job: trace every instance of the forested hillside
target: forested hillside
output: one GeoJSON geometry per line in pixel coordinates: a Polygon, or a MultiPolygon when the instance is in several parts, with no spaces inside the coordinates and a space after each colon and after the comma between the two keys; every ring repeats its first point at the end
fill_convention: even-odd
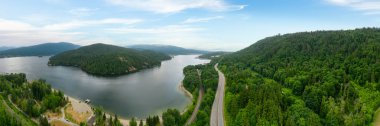
{"type": "Polygon", "coordinates": [[[82,47],[78,49],[65,52],[56,55],[50,58],[49,65],[58,66],[71,66],[78,67],[88,73],[96,75],[105,76],[112,76],[125,74],[138,71],[145,68],[149,68],[161,64],[161,61],[170,59],[171,57],[165,54],[151,51],[140,51],[111,45],[101,44],[95,44],[88,46],[82,47]]]}
{"type": "Polygon", "coordinates": [[[0,75],[0,90],[1,94],[0,99],[0,124],[12,126],[23,125],[30,126],[37,125],[36,119],[40,118],[40,122],[38,122],[40,125],[45,126],[44,124],[47,124],[47,119],[41,115],[48,111],[59,112],[61,108],[67,104],[67,100],[64,95],[61,91],[53,90],[50,85],[43,80],[39,80],[27,82],[25,74],[6,74],[4,75],[0,75]]]}
{"type": "Polygon", "coordinates": [[[59,42],[61,43],[47,43],[31,46],[17,48],[7,49],[9,50],[0,51],[0,57],[10,57],[29,56],[49,56],[57,54],[62,52],[79,48],[79,47],[80,46],[69,43],[63,42],[59,42]]]}
{"type": "Polygon", "coordinates": [[[183,81],[183,84],[186,89],[187,90],[192,93],[193,97],[193,102],[192,106],[188,107],[188,111],[187,111],[181,116],[183,124],[189,119],[196,105],[197,100],[199,96],[200,85],[201,86],[203,86],[205,92],[197,115],[195,121],[190,125],[193,126],[202,126],[209,125],[210,119],[211,110],[215,95],[218,84],[218,75],[217,70],[216,72],[212,63],[205,65],[201,65],[189,66],[185,67],[183,71],[184,71],[185,77],[183,81]],[[199,70],[201,75],[199,79],[197,70],[199,70]],[[202,83],[202,85],[199,84],[202,83]]]}
{"type": "MultiPolygon", "coordinates": [[[[191,116],[196,106],[200,88],[203,86],[204,92],[202,100],[201,99],[199,110],[195,117],[195,120],[188,125],[191,126],[205,126],[210,125],[210,118],[211,110],[215,95],[218,84],[218,74],[214,67],[215,64],[211,63],[206,65],[191,65],[184,68],[183,72],[185,76],[183,80],[183,85],[185,89],[191,93],[193,97],[193,101],[191,105],[187,107],[186,112],[182,113],[176,109],[169,109],[162,114],[162,124],[165,126],[184,126],[191,116]],[[198,75],[198,69],[201,76],[198,75]]],[[[156,126],[160,124],[159,118],[160,117],[156,116],[146,118],[147,126],[156,126]]]]}
{"type": "Polygon", "coordinates": [[[7,49],[12,49],[14,47],[1,46],[0,49],[0,51],[9,50],[7,49]]]}
{"type": "Polygon", "coordinates": [[[307,32],[274,36],[261,40],[249,47],[235,53],[227,55],[220,59],[221,68],[226,75],[227,83],[225,102],[226,110],[226,118],[228,126],[271,125],[281,125],[290,126],[299,125],[303,126],[340,125],[369,125],[373,121],[374,113],[380,106],[380,29],[370,28],[341,31],[325,31],[307,32]]]}
{"type": "Polygon", "coordinates": [[[132,45],[127,47],[130,48],[141,50],[149,50],[163,53],[171,55],[180,55],[197,54],[204,54],[209,52],[207,51],[202,50],[188,49],[184,48],[175,46],[165,45],[132,45]]]}
{"type": "Polygon", "coordinates": [[[207,59],[211,59],[220,57],[227,54],[230,54],[232,52],[217,51],[219,52],[211,52],[204,54],[201,55],[197,58],[207,59]]]}

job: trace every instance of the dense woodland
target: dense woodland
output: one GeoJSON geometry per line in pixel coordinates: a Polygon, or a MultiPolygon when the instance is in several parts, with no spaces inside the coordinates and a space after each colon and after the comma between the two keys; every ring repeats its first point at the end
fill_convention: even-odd
{"type": "Polygon", "coordinates": [[[220,57],[227,54],[230,54],[232,52],[217,51],[219,52],[211,52],[204,54],[201,55],[197,58],[207,59],[211,59],[220,57]]]}
{"type": "MultiPolygon", "coordinates": [[[[95,126],[122,126],[122,125],[117,115],[111,116],[106,116],[106,114],[103,110],[102,108],[98,107],[96,107],[95,110],[94,115],[95,113],[95,126]]],[[[83,125],[85,125],[84,123],[83,125]]]]}
{"type": "Polygon", "coordinates": [[[158,116],[149,117],[151,116],[149,116],[146,120],[146,126],[155,126],[160,125],[160,120],[158,116]]]}
{"type": "Polygon", "coordinates": [[[35,123],[30,121],[31,118],[40,118],[40,125],[46,124],[47,120],[41,116],[44,112],[49,111],[58,112],[60,108],[67,104],[67,101],[62,92],[54,90],[52,90],[51,86],[42,80],[27,82],[25,74],[8,74],[4,75],[0,75],[0,91],[2,94],[2,102],[8,103],[0,106],[0,112],[11,113],[14,114],[6,114],[5,117],[0,117],[0,122],[7,120],[11,122],[10,126],[22,124],[23,125],[35,125],[35,123]],[[17,121],[22,123],[13,123],[12,119],[16,119],[17,116],[17,121]],[[14,105],[16,105],[16,109],[14,105]],[[21,111],[17,110],[20,109],[21,111]]]}
{"type": "Polygon", "coordinates": [[[1,96],[0,101],[1,99],[0,110],[0,124],[4,125],[5,126],[22,126],[20,119],[15,118],[18,116],[14,114],[13,114],[12,110],[10,110],[5,103],[5,102],[2,101],[4,100],[1,96]]]}
{"type": "Polygon", "coordinates": [[[191,65],[184,68],[183,72],[185,76],[183,83],[185,89],[192,93],[193,97],[192,105],[187,108],[187,111],[181,114],[179,110],[175,109],[169,109],[162,114],[162,123],[160,123],[158,116],[148,117],[146,120],[147,123],[146,126],[156,126],[162,124],[165,126],[184,126],[187,121],[190,117],[194,110],[197,100],[199,96],[200,83],[202,83],[205,91],[202,102],[195,120],[190,126],[205,126],[209,125],[211,110],[218,83],[218,75],[214,68],[213,64],[208,64],[206,65],[194,65],[196,66],[191,65]],[[201,71],[200,72],[201,76],[199,77],[197,70],[201,71]]]}
{"type": "MultiPolygon", "coordinates": [[[[199,80],[196,69],[200,70],[201,76],[201,82],[204,88],[205,93],[204,94],[195,122],[192,123],[191,126],[200,126],[209,125],[212,106],[218,84],[218,74],[216,70],[214,68],[214,64],[210,63],[211,64],[203,65],[189,66],[184,69],[184,73],[186,76],[183,81],[184,86],[187,90],[192,92],[193,96],[193,101],[194,101],[193,105],[195,108],[195,106],[200,85],[198,78],[199,80]],[[189,76],[186,75],[191,75],[189,76]]],[[[182,117],[189,119],[187,118],[185,113],[182,117]]],[[[186,113],[188,113],[193,111],[189,111],[186,113]]]]}
{"type": "Polygon", "coordinates": [[[56,55],[50,58],[49,65],[58,66],[71,66],[78,67],[90,74],[102,76],[113,76],[131,73],[145,68],[149,68],[161,64],[161,61],[170,59],[171,57],[165,54],[151,51],[140,51],[111,45],[101,44],[95,44],[88,46],[82,47],[78,49],[65,52],[56,55]]]}
{"type": "Polygon", "coordinates": [[[62,52],[79,48],[80,46],[69,43],[63,42],[59,42],[61,43],[47,43],[31,46],[16,48],[9,49],[1,51],[0,52],[0,57],[11,57],[30,56],[49,56],[57,54],[62,52]]]}
{"type": "Polygon", "coordinates": [[[193,97],[193,105],[189,106],[187,111],[181,115],[179,111],[174,109],[170,109],[162,114],[163,122],[163,126],[183,126],[190,117],[195,107],[198,98],[200,86],[200,82],[201,82],[205,92],[203,98],[202,102],[195,120],[190,126],[202,126],[209,125],[211,110],[218,83],[218,75],[213,66],[215,64],[207,64],[209,65],[204,65],[188,66],[184,68],[184,73],[185,77],[183,81],[183,84],[186,89],[192,93],[193,97]],[[199,70],[201,74],[200,79],[198,74],[197,69],[199,70]]]}
{"type": "Polygon", "coordinates": [[[233,126],[272,125],[280,125],[291,126],[298,125],[302,126],[341,125],[370,125],[373,120],[374,113],[380,106],[380,29],[370,28],[342,31],[326,31],[306,32],[273,36],[259,41],[251,46],[242,50],[219,59],[221,68],[225,74],[227,80],[225,101],[226,113],[226,120],[228,125],[233,126]]]}

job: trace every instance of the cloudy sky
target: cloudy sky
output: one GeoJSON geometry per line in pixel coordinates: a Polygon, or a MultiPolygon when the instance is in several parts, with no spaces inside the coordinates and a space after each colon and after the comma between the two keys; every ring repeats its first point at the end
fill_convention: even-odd
{"type": "Polygon", "coordinates": [[[374,0],[0,0],[0,46],[11,46],[15,47],[31,45],[47,42],[70,42],[81,45],[87,45],[95,43],[105,43],[123,46],[137,44],[166,44],[198,49],[234,51],[244,48],[261,39],[272,35],[304,31],[323,30],[351,29],[363,27],[380,27],[380,0],[374,0]]]}

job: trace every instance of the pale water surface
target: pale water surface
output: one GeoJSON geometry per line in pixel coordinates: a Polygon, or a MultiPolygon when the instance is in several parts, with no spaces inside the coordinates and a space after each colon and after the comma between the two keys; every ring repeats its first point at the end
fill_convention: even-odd
{"type": "Polygon", "coordinates": [[[77,68],[72,67],[52,66],[47,66],[47,64],[49,57],[26,57],[4,58],[0,59],[0,73],[26,73],[28,79],[44,79],[51,84],[53,88],[58,89],[64,92],[68,95],[80,99],[90,99],[93,105],[102,106],[105,110],[126,118],[135,117],[143,118],[149,115],[154,115],[161,114],[166,108],[176,108],[182,111],[192,101],[185,96],[183,92],[178,89],[180,83],[184,76],[182,71],[185,66],[199,64],[208,63],[209,60],[196,59],[197,55],[179,55],[170,60],[162,62],[161,66],[145,70],[135,73],[118,77],[98,77],[90,75],[77,68]]]}

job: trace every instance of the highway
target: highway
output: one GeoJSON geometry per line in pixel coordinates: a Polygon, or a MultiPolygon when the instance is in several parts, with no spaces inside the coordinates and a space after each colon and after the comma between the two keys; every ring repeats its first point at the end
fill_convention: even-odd
{"type": "Polygon", "coordinates": [[[225,91],[225,77],[223,73],[218,69],[218,65],[217,63],[214,67],[215,69],[218,73],[219,79],[217,91],[215,97],[212,108],[210,120],[210,125],[213,126],[224,126],[224,99],[225,91]]]}

